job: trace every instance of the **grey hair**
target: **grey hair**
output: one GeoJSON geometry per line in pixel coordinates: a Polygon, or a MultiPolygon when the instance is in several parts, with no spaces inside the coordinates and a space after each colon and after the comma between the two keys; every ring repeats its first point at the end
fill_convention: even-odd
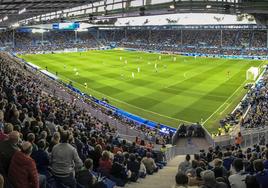
{"type": "Polygon", "coordinates": [[[206,170],[202,172],[201,175],[202,179],[206,182],[213,181],[215,181],[215,175],[213,171],[209,170],[206,170]]]}

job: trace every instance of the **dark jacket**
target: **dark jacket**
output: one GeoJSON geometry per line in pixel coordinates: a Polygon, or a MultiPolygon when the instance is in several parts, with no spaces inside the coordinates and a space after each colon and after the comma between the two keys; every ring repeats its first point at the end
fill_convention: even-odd
{"type": "Polygon", "coordinates": [[[131,181],[136,181],[138,179],[139,175],[140,163],[136,160],[132,161],[128,161],[127,164],[127,169],[131,171],[131,181]]]}
{"type": "Polygon", "coordinates": [[[13,144],[13,143],[8,140],[6,140],[1,142],[0,143],[0,169],[4,175],[7,175],[10,163],[13,156],[15,152],[19,150],[18,146],[13,144]]]}
{"type": "Polygon", "coordinates": [[[85,188],[89,188],[93,187],[93,176],[91,172],[87,169],[84,169],[80,170],[77,174],[77,181],[81,186],[82,184],[85,188]]]}
{"type": "Polygon", "coordinates": [[[48,174],[49,158],[48,153],[45,151],[40,149],[37,151],[33,152],[31,157],[35,160],[38,171],[41,174],[46,175],[48,174]]]}
{"type": "Polygon", "coordinates": [[[129,170],[133,173],[134,173],[138,174],[139,172],[140,167],[140,163],[136,160],[134,161],[128,161],[127,165],[127,169],[129,170]]]}
{"type": "Polygon", "coordinates": [[[127,170],[122,164],[118,162],[114,162],[112,166],[111,173],[111,175],[115,177],[116,178],[123,179],[121,180],[126,180],[127,178],[127,170]]]}

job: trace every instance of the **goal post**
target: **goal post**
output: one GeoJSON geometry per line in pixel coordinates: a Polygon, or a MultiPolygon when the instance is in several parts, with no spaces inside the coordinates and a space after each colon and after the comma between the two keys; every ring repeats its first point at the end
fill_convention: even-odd
{"type": "Polygon", "coordinates": [[[247,70],[246,75],[246,79],[249,80],[254,81],[258,78],[259,72],[259,68],[257,67],[251,67],[247,70]]]}

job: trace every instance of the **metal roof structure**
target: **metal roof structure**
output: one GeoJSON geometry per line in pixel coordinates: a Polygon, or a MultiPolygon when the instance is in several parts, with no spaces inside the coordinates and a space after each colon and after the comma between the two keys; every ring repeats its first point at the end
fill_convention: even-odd
{"type": "Polygon", "coordinates": [[[100,18],[111,17],[122,17],[142,15],[151,15],[175,13],[201,12],[216,13],[235,14],[248,13],[252,14],[262,20],[268,13],[268,0],[0,0],[0,27],[8,27],[16,23],[23,25],[54,22],[68,20],[78,20],[84,18],[92,19],[92,17],[100,18]]]}
{"type": "Polygon", "coordinates": [[[9,26],[9,25],[24,19],[29,18],[40,15],[69,8],[80,6],[86,4],[90,3],[89,2],[88,0],[0,0],[0,26],[9,26]]]}

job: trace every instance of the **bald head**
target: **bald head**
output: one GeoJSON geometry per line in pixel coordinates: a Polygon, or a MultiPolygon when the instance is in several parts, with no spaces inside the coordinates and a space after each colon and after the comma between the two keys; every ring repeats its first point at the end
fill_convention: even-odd
{"type": "Polygon", "coordinates": [[[13,131],[9,133],[9,139],[12,143],[17,144],[19,141],[20,135],[18,131],[13,131]]]}
{"type": "Polygon", "coordinates": [[[21,146],[21,151],[27,155],[31,155],[32,151],[32,144],[30,142],[26,141],[27,142],[23,142],[21,146]]]}

